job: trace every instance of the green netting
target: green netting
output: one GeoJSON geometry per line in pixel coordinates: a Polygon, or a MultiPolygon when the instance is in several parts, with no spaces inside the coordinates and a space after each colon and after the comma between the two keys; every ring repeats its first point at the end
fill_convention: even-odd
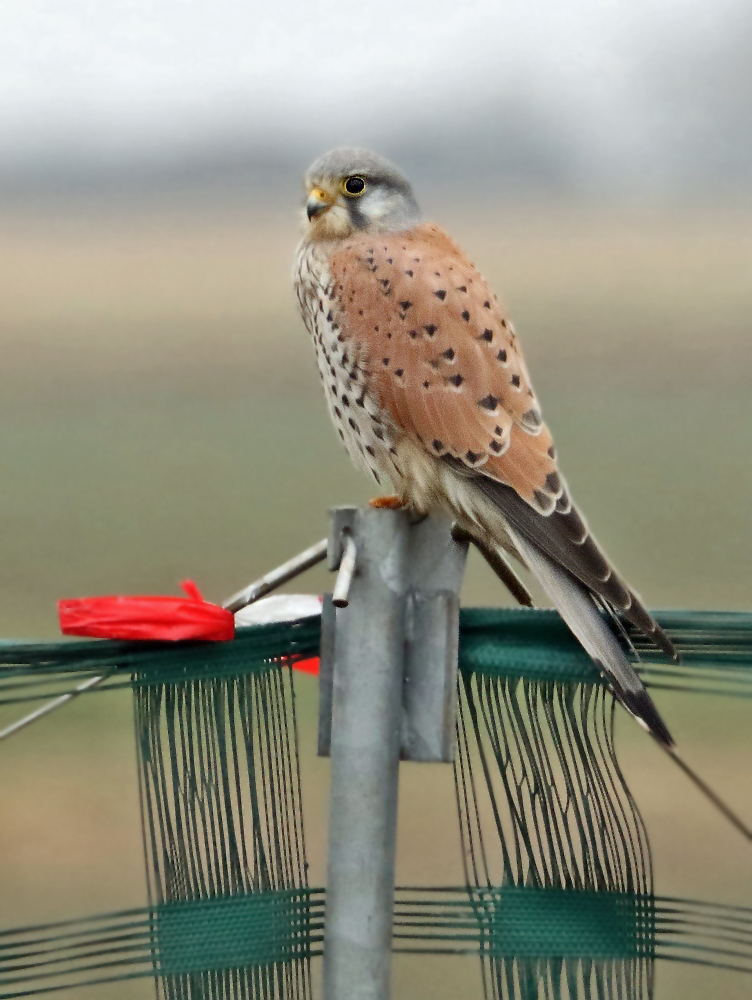
{"type": "Polygon", "coordinates": [[[490,907],[489,941],[481,951],[485,996],[507,1000],[536,1000],[540,997],[645,1000],[652,995],[653,949],[648,909],[633,906],[636,900],[650,900],[653,890],[649,844],[643,822],[621,774],[613,746],[614,701],[609,690],[594,678],[587,683],[521,679],[502,675],[465,672],[461,686],[455,783],[466,881],[490,907]],[[552,951],[552,932],[559,937],[552,951]]]}
{"type": "MultiPolygon", "coordinates": [[[[130,686],[134,693],[145,845],[151,905],[146,909],[0,933],[0,997],[25,996],[78,984],[152,975],[161,996],[170,1000],[310,997],[309,959],[321,951],[323,892],[307,888],[291,664],[319,653],[319,619],[294,623],[239,629],[235,641],[225,644],[78,642],[0,645],[0,703],[30,700],[68,691],[87,677],[106,677],[105,686],[130,686]]],[[[752,971],[752,910],[654,897],[648,840],[638,812],[621,774],[613,745],[614,700],[555,611],[463,610],[460,647],[461,689],[455,781],[467,886],[460,889],[398,891],[395,924],[396,950],[480,954],[486,995],[496,1000],[641,999],[652,994],[652,967],[656,956],[752,971]]],[[[749,696],[752,691],[752,614],[670,612],[657,615],[682,653],[682,665],[673,665],[630,634],[639,668],[648,685],[749,696]]]]}
{"type": "MultiPolygon", "coordinates": [[[[466,887],[434,889],[398,888],[395,902],[394,950],[411,953],[478,954],[498,959],[525,957],[539,960],[537,968],[567,974],[598,957],[603,962],[652,956],[752,972],[752,909],[641,895],[513,888],[468,891],[466,887]]],[[[310,889],[302,891],[258,893],[208,900],[194,900],[0,932],[0,996],[3,1000],[84,985],[141,977],[209,975],[212,970],[239,984],[235,996],[253,995],[253,982],[272,984],[277,965],[291,957],[306,960],[321,953],[324,912],[324,890],[310,889]]]]}
{"type": "Polygon", "coordinates": [[[460,934],[460,920],[469,933],[468,937],[487,956],[495,958],[621,958],[652,957],[655,949],[655,901],[653,897],[619,892],[572,891],[553,888],[543,889],[521,886],[508,886],[504,888],[467,890],[465,900],[446,905],[443,912],[435,901],[431,910],[422,899],[415,905],[419,911],[429,909],[423,920],[432,920],[427,926],[432,939],[443,921],[449,939],[460,934]],[[449,905],[461,911],[449,918],[445,910],[449,905]]]}
{"type": "MultiPolygon", "coordinates": [[[[140,685],[249,674],[261,670],[282,655],[290,662],[319,654],[319,618],[314,617],[295,622],[240,628],[231,643],[137,643],[88,640],[39,644],[29,643],[0,643],[0,704],[33,700],[68,692],[74,684],[91,677],[106,675],[106,684],[96,689],[131,686],[133,673],[138,673],[140,685]]],[[[463,609],[461,616],[460,666],[465,673],[571,683],[601,681],[592,664],[555,611],[522,609],[463,609]]],[[[665,611],[655,613],[681,653],[682,664],[673,664],[638,635],[629,633],[640,672],[648,686],[752,697],[752,613],[734,612],[665,611]]]]}
{"type": "Polygon", "coordinates": [[[556,612],[521,609],[463,609],[461,613],[460,668],[465,675],[478,674],[499,678],[526,678],[537,681],[556,681],[572,683],[600,681],[600,674],[556,612]]]}
{"type": "Polygon", "coordinates": [[[320,626],[318,616],[291,623],[270,624],[238,629],[232,642],[126,642],[103,640],[67,641],[41,644],[17,643],[0,645],[0,704],[33,700],[68,692],[73,685],[90,677],[108,676],[106,688],[156,685],[206,679],[219,679],[265,672],[272,664],[284,660],[287,664],[319,654],[320,626]]]}
{"type": "Polygon", "coordinates": [[[177,977],[194,986],[208,973],[223,973],[227,982],[237,982],[239,996],[254,996],[258,994],[285,995],[279,981],[280,965],[308,960],[320,951],[323,923],[323,891],[306,889],[192,900],[9,931],[0,932],[0,995],[3,999],[140,977],[166,977],[170,983],[177,977]]]}
{"type": "Polygon", "coordinates": [[[165,998],[207,999],[241,997],[310,998],[310,925],[295,712],[290,657],[277,647],[277,654],[247,670],[224,659],[220,678],[156,682],[152,672],[138,671],[133,680],[145,851],[151,901],[158,904],[157,919],[159,990],[165,998]]]}
{"type": "Polygon", "coordinates": [[[312,902],[312,890],[268,891],[250,894],[166,903],[157,909],[154,929],[155,959],[158,971],[163,976],[222,970],[261,968],[312,957],[322,939],[323,923],[322,902],[312,902]]]}
{"type": "MultiPolygon", "coordinates": [[[[493,677],[523,677],[529,680],[603,683],[589,658],[556,611],[521,609],[463,609],[461,617],[460,665],[463,672],[493,677]]],[[[703,691],[713,693],[752,696],[752,614],[743,612],[663,611],[654,614],[673,641],[681,657],[681,664],[675,664],[631,628],[626,629],[642,677],[648,687],[703,691]]]]}

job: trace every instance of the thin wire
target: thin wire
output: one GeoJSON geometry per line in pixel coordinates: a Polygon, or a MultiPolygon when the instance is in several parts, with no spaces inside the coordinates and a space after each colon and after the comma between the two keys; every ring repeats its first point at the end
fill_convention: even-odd
{"type": "Polygon", "coordinates": [[[658,744],[670,758],[683,772],[722,815],[748,840],[752,840],[752,830],[696,771],[690,767],[679,753],[676,747],[668,747],[659,740],[655,740],[658,744]]]}
{"type": "Polygon", "coordinates": [[[285,563],[271,571],[227,599],[221,606],[234,613],[272,592],[325,559],[327,555],[328,545],[328,539],[323,539],[292,558],[285,563]]]}
{"type": "Polygon", "coordinates": [[[100,685],[110,676],[111,672],[103,675],[87,679],[72,690],[49,701],[24,717],[12,723],[0,731],[0,741],[18,732],[66,704],[85,692],[93,689],[100,685]]]}

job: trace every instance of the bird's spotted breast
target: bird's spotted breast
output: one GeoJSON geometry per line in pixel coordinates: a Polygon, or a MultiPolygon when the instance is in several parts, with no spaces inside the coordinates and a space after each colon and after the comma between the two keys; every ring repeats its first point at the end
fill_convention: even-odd
{"type": "Polygon", "coordinates": [[[393,426],[382,410],[377,399],[370,390],[371,380],[370,359],[342,319],[340,304],[341,285],[332,277],[326,252],[313,244],[303,244],[299,251],[296,265],[295,284],[300,312],[314,343],[319,371],[331,417],[341,439],[355,463],[373,476],[379,484],[384,477],[394,478],[398,472],[393,426]]]}

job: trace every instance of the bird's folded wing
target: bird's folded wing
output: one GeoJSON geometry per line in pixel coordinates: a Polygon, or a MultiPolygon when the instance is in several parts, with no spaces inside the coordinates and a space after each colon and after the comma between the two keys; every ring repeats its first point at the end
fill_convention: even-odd
{"type": "Polygon", "coordinates": [[[483,277],[437,226],[425,224],[403,233],[355,235],[330,257],[331,280],[340,306],[339,322],[357,363],[368,372],[370,387],[394,423],[428,452],[447,462],[476,485],[488,502],[519,532],[669,652],[673,648],[639,600],[612,569],[569,498],[557,468],[555,448],[541,413],[513,327],[483,277]]]}
{"type": "Polygon", "coordinates": [[[551,438],[544,423],[513,328],[484,279],[441,230],[425,224],[408,232],[352,237],[330,259],[330,269],[341,310],[342,329],[354,342],[360,364],[365,364],[381,404],[400,427],[435,456],[452,456],[471,469],[483,468],[486,473],[512,485],[531,503],[552,508],[559,490],[551,438]],[[521,448],[517,436],[526,439],[521,448]]]}

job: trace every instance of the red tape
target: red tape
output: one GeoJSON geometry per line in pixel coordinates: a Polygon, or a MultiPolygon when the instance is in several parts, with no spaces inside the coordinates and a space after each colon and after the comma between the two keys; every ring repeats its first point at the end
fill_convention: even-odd
{"type": "Polygon", "coordinates": [[[184,581],[181,585],[188,596],[184,598],[165,596],[111,596],[60,600],[57,605],[61,631],[67,635],[130,640],[165,640],[170,641],[189,640],[226,641],[234,638],[234,614],[217,605],[204,601],[194,581],[184,581]]]}

